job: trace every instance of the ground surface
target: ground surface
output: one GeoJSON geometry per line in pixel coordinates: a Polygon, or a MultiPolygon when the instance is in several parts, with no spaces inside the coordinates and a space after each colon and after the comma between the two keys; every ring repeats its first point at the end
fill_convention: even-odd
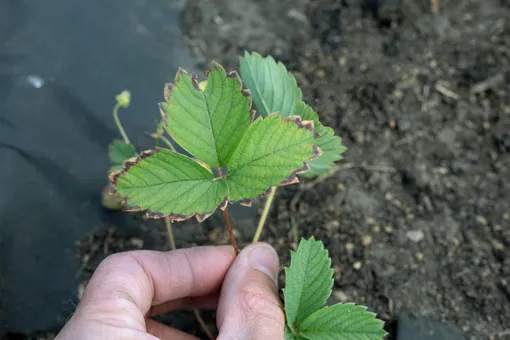
{"type": "MultiPolygon", "coordinates": [[[[192,54],[201,61],[204,69],[213,58],[229,69],[235,69],[243,49],[271,54],[286,64],[297,78],[306,99],[319,113],[322,121],[336,130],[349,149],[333,175],[327,178],[279,189],[263,238],[278,249],[283,264],[288,264],[288,249],[295,247],[300,237],[313,235],[325,243],[331,254],[335,270],[334,296],[336,300],[366,304],[388,322],[388,330],[392,331],[397,317],[402,311],[454,324],[471,339],[510,339],[510,28],[510,3],[506,0],[440,0],[440,12],[431,14],[429,0],[267,0],[262,7],[258,0],[190,0],[183,4],[183,31],[192,54]]],[[[136,236],[139,231],[122,232],[105,230],[80,243],[85,279],[105,254],[125,249],[148,248],[164,249],[164,226],[157,222],[155,228],[138,218],[144,232],[143,240],[136,236]]],[[[202,226],[191,224],[174,227],[179,246],[228,242],[220,220],[213,219],[202,226]]],[[[244,243],[249,241],[255,219],[240,209],[237,225],[238,236],[244,243]]],[[[184,329],[196,328],[189,313],[182,315],[184,329]]],[[[206,314],[206,319],[211,323],[213,316],[206,314]]]]}
{"type": "Polygon", "coordinates": [[[288,262],[287,249],[298,241],[297,237],[314,235],[325,242],[332,256],[336,271],[335,296],[340,299],[369,305],[390,323],[403,311],[453,323],[473,339],[510,339],[510,135],[510,2],[495,0],[439,0],[440,12],[432,15],[429,0],[318,0],[266,1],[263,7],[257,0],[192,0],[184,7],[184,30],[193,55],[206,64],[214,58],[230,70],[238,66],[237,59],[244,49],[273,55],[291,68],[310,104],[315,107],[324,123],[334,128],[349,148],[336,173],[326,180],[279,190],[264,238],[279,249],[284,263],[288,262]]]}

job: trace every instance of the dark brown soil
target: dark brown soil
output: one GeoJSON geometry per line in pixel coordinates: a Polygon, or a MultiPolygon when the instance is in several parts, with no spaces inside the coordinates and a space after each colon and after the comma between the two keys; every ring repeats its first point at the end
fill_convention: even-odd
{"type": "MultiPolygon", "coordinates": [[[[213,58],[229,69],[237,68],[238,58],[245,49],[273,55],[291,69],[303,90],[306,100],[318,111],[323,123],[334,128],[350,149],[330,177],[279,189],[263,238],[278,249],[283,264],[288,264],[288,250],[295,247],[300,237],[314,236],[325,243],[332,257],[335,271],[334,299],[368,305],[387,322],[389,331],[402,311],[454,324],[471,339],[510,339],[510,54],[510,3],[505,0],[441,0],[439,13],[431,13],[429,0],[267,0],[188,0],[184,6],[182,27],[192,54],[201,61],[203,70],[213,58]]],[[[86,279],[103,256],[112,252],[139,248],[164,249],[168,247],[162,222],[146,222],[137,218],[141,238],[111,229],[102,231],[79,244],[83,266],[82,276],[86,279]]],[[[201,244],[228,243],[228,237],[220,220],[213,216],[205,225],[189,223],[174,226],[179,247],[201,244]]],[[[240,208],[236,224],[239,239],[249,243],[256,219],[240,208]]],[[[184,329],[196,329],[191,312],[174,317],[184,329]]],[[[213,315],[205,313],[206,319],[213,325],[213,315]]]]}
{"type": "Polygon", "coordinates": [[[190,0],[184,9],[183,27],[192,53],[203,62],[204,69],[212,58],[232,70],[238,66],[238,57],[245,49],[275,56],[290,68],[301,86],[308,102],[317,109],[323,123],[334,128],[349,148],[333,176],[321,181],[309,182],[279,190],[264,239],[276,246],[282,255],[282,262],[287,264],[289,247],[295,246],[298,237],[314,235],[325,242],[333,259],[336,273],[335,296],[339,299],[368,305],[391,324],[402,311],[453,323],[472,339],[510,339],[510,93],[510,2],[502,0],[439,0],[439,13],[431,13],[430,0],[271,0],[262,2],[254,0],[190,0]]]}

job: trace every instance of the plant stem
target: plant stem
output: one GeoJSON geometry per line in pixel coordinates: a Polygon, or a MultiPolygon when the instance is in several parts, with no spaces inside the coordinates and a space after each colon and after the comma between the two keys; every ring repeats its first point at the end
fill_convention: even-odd
{"type": "Polygon", "coordinates": [[[120,133],[121,134],[123,139],[126,144],[130,144],[129,138],[128,137],[122,125],[118,116],[118,109],[121,107],[119,103],[117,103],[114,108],[113,110],[113,114],[114,120],[120,133]]]}
{"type": "Polygon", "coordinates": [[[276,187],[272,187],[269,195],[266,200],[263,212],[259,220],[259,221],[255,234],[253,238],[252,243],[258,242],[259,239],[263,230],[264,226],[274,198],[276,190],[276,187]]]}
{"type": "MultiPolygon", "coordinates": [[[[196,308],[194,308],[193,311],[198,323],[204,332],[210,340],[214,340],[214,338],[201,316],[199,310],[196,308]]],[[[172,228],[172,224],[169,218],[165,216],[164,220],[169,240],[171,250],[176,250],[175,238],[174,237],[172,228]]]]}
{"type": "Polygon", "coordinates": [[[175,148],[171,142],[164,136],[160,136],[161,140],[174,152],[177,152],[175,148]]]}
{"type": "Polygon", "coordinates": [[[229,214],[228,212],[228,208],[225,208],[224,212],[224,216],[231,241],[233,247],[237,256],[239,253],[240,252],[236,242],[235,238],[231,225],[229,214]]]}
{"type": "Polygon", "coordinates": [[[198,309],[194,307],[193,311],[197,321],[206,335],[210,340],[214,340],[214,337],[210,331],[202,318],[198,309]]]}
{"type": "Polygon", "coordinates": [[[167,217],[166,216],[164,220],[169,240],[171,250],[175,250],[176,248],[175,240],[174,238],[172,226],[172,223],[171,223],[169,218],[167,217]]]}

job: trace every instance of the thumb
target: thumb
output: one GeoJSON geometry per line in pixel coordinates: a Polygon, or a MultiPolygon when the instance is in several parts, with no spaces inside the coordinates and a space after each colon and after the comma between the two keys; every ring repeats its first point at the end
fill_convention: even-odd
{"type": "Polygon", "coordinates": [[[218,339],[223,340],[237,339],[250,340],[284,339],[284,330],[285,320],[283,311],[277,291],[276,280],[278,274],[279,260],[276,252],[269,244],[258,243],[249,246],[242,250],[230,268],[223,283],[217,313],[217,324],[219,331],[218,339]]]}

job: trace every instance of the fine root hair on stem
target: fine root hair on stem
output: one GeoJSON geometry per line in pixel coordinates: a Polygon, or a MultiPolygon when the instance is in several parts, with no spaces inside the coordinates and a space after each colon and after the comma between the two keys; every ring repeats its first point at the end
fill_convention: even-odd
{"type": "Polygon", "coordinates": [[[234,248],[236,255],[240,254],[238,253],[240,252],[235,239],[235,236],[232,229],[229,215],[228,210],[228,208],[225,208],[224,212],[224,216],[226,224],[231,241],[232,245],[234,248]]]}

